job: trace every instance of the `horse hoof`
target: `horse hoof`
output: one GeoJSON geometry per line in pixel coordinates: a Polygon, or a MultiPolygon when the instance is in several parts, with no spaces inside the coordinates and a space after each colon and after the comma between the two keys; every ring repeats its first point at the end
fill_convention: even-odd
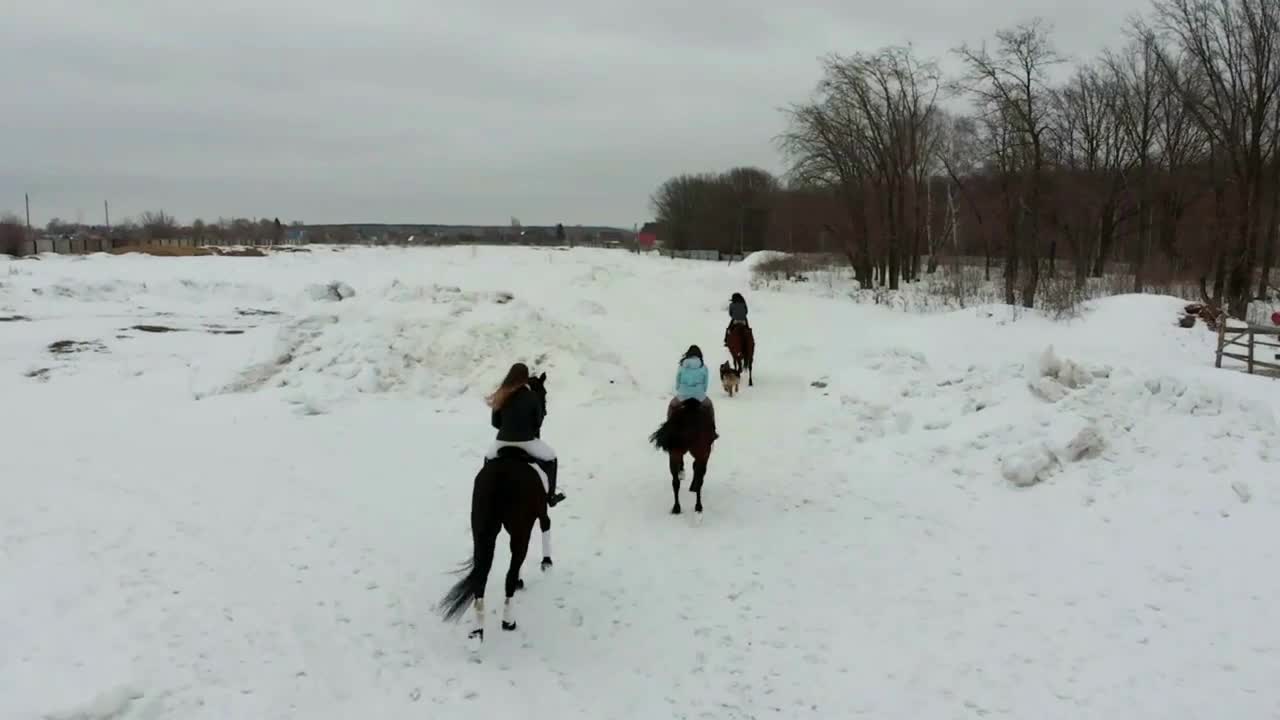
{"type": "Polygon", "coordinates": [[[676,515],[682,514],[681,513],[681,508],[678,504],[672,508],[671,513],[671,514],[676,515]]]}
{"type": "Polygon", "coordinates": [[[474,641],[478,643],[483,642],[484,636],[484,632],[483,628],[479,628],[471,631],[468,635],[468,639],[474,641]]]}
{"type": "Polygon", "coordinates": [[[541,570],[545,572],[546,570],[550,569],[553,565],[552,559],[549,557],[544,557],[541,562],[541,570]]]}
{"type": "Polygon", "coordinates": [[[517,629],[517,623],[513,622],[502,621],[501,626],[504,631],[513,631],[517,629]]]}
{"type": "Polygon", "coordinates": [[[695,512],[699,514],[703,512],[703,506],[699,505],[695,507],[695,512]]]}

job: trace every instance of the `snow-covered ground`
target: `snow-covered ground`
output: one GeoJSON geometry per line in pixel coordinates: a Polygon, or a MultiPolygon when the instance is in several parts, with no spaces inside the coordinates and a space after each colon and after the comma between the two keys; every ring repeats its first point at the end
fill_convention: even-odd
{"type": "MultiPolygon", "coordinates": [[[[1081,319],[1063,324],[991,307],[915,316],[785,288],[751,292],[746,267],[587,250],[318,249],[266,258],[53,257],[0,263],[0,711],[2,718],[792,718],[1260,718],[1280,715],[1280,594],[1276,528],[1280,526],[1280,383],[1212,367],[1212,334],[1173,327],[1179,300],[1126,296],[1092,304],[1081,319]],[[566,502],[554,510],[556,568],[544,576],[528,561],[515,633],[491,631],[480,663],[468,661],[464,626],[443,624],[432,610],[469,553],[470,484],[492,432],[481,399],[517,359],[549,372],[550,408],[545,437],[560,452],[566,502]],[[746,293],[759,345],[755,386],[730,400],[715,386],[720,432],[705,490],[706,517],[671,516],[667,462],[645,440],[661,419],[680,353],[696,342],[718,366],[729,293],[746,293]]],[[[506,539],[501,540],[488,592],[498,609],[506,539]]]]}

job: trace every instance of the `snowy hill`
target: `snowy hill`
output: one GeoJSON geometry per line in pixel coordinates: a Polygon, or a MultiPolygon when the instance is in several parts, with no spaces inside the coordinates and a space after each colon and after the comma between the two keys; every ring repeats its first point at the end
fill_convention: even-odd
{"type": "MultiPolygon", "coordinates": [[[[317,249],[266,258],[46,257],[39,261],[0,261],[0,601],[0,718],[528,717],[583,718],[1262,718],[1280,713],[1280,621],[1274,528],[1280,520],[1280,384],[1212,367],[1213,335],[1172,326],[1179,300],[1125,296],[1092,304],[1081,319],[1063,324],[994,307],[920,317],[786,290],[751,292],[744,268],[588,249],[317,249]],[[544,437],[559,451],[565,503],[554,510],[556,568],[544,576],[528,561],[516,633],[490,632],[481,663],[468,662],[462,626],[442,624],[432,609],[469,553],[470,483],[492,434],[481,399],[517,359],[549,373],[550,409],[544,437]],[[693,342],[718,366],[728,295],[746,293],[758,342],[755,385],[732,399],[713,387],[721,436],[710,463],[703,520],[671,514],[666,460],[644,441],[661,420],[679,356],[693,342]]],[[[502,539],[488,593],[498,608],[506,549],[502,539]]]]}

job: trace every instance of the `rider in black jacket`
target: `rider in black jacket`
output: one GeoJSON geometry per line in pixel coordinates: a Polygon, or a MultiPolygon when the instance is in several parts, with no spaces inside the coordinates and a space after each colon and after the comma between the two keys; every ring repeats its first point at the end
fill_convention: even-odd
{"type": "Polygon", "coordinates": [[[538,463],[547,477],[548,505],[553,507],[565,497],[556,491],[557,482],[558,460],[555,452],[540,436],[541,427],[545,416],[543,400],[529,387],[530,378],[527,366],[521,362],[512,366],[502,384],[487,400],[492,410],[490,424],[499,431],[495,441],[486,455],[486,460],[494,459],[502,447],[519,447],[538,463]]]}

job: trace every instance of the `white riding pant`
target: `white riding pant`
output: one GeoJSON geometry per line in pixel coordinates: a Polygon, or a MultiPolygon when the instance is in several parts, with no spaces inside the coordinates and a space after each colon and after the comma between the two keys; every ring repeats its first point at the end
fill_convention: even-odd
{"type": "Polygon", "coordinates": [[[486,454],[486,459],[495,459],[498,455],[498,451],[504,447],[518,447],[533,457],[545,461],[552,461],[557,459],[555,451],[545,442],[541,438],[521,442],[495,441],[486,454]]]}

